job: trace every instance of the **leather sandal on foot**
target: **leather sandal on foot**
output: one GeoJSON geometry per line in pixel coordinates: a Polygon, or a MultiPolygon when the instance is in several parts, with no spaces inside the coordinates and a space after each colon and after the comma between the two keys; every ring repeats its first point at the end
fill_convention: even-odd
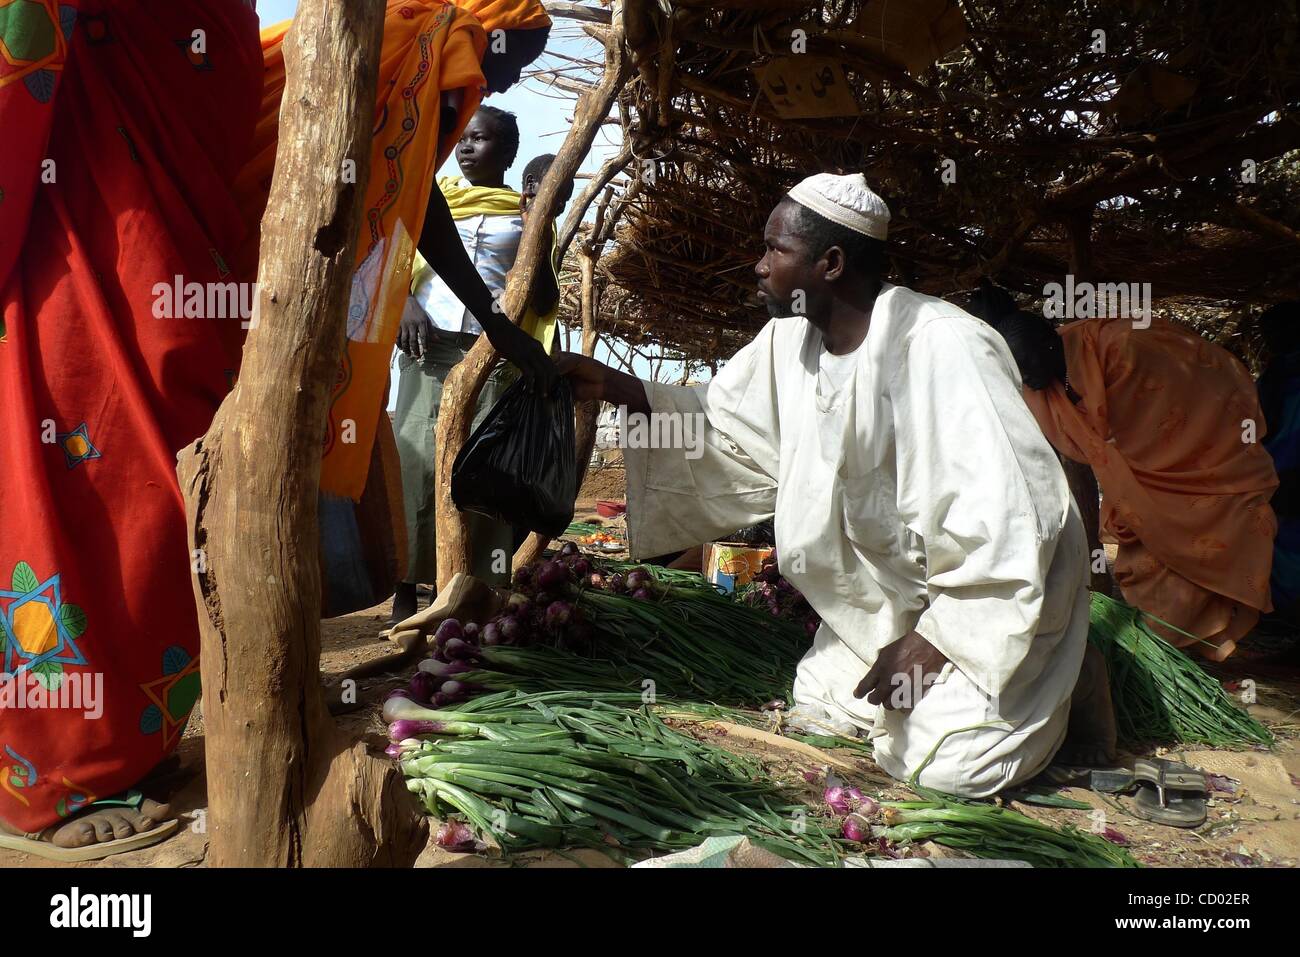
{"type": "MultiPolygon", "coordinates": [[[[21,835],[0,832],[0,847],[37,856],[60,863],[74,863],[101,859],[129,851],[137,850],[160,842],[178,829],[180,821],[174,818],[157,824],[151,829],[124,838],[89,844],[82,847],[65,848],[54,845],[50,840],[43,839],[69,822],[65,821],[39,832],[21,835]]],[[[86,811],[110,807],[127,807],[140,811],[144,798],[141,792],[132,790],[119,797],[98,800],[86,806],[86,811]]]]}

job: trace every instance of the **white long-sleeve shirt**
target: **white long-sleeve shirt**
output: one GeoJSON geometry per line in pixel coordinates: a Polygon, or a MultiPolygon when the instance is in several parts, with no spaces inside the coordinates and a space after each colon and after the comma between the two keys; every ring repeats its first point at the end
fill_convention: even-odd
{"type": "MultiPolygon", "coordinates": [[[[454,221],[469,258],[488,288],[496,296],[504,292],[508,275],[515,262],[524,223],[519,215],[487,215],[479,214],[454,221]]],[[[437,328],[450,332],[477,335],[482,332],[481,325],[436,272],[429,271],[417,280],[411,294],[416,303],[422,307],[437,328]]]]}
{"type": "Polygon", "coordinates": [[[692,459],[679,450],[627,449],[629,537],[633,555],[654,555],[698,543],[773,516],[781,571],[806,597],[825,623],[799,669],[795,699],[874,731],[878,761],[894,774],[910,773],[947,730],[929,723],[993,721],[999,729],[942,748],[928,778],[933,786],[962,793],[988,793],[1040,768],[1060,744],[1087,631],[1086,544],[1061,466],[1022,398],[1015,363],[1002,339],[982,322],[941,300],[887,284],[876,300],[867,336],[847,371],[842,357],[825,356],[820,333],[802,317],[775,318],[707,384],[693,388],[645,383],[653,411],[704,415],[707,424],[703,455],[692,459]],[[915,629],[954,665],[913,711],[879,711],[851,693],[886,645],[915,629]],[[958,689],[970,705],[952,705],[958,689]]]}

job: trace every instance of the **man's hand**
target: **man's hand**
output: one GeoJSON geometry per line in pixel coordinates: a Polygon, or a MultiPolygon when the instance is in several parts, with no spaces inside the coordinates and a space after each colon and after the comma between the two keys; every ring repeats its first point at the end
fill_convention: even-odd
{"type": "Polygon", "coordinates": [[[408,308],[404,311],[400,324],[396,343],[398,348],[409,357],[418,360],[423,357],[426,344],[432,340],[433,328],[428,316],[421,308],[408,308]]]}
{"type": "Polygon", "coordinates": [[[545,395],[549,394],[557,378],[557,372],[554,364],[538,341],[508,320],[504,315],[494,313],[492,320],[482,325],[490,341],[500,355],[518,367],[530,389],[545,395]]]}
{"type": "Polygon", "coordinates": [[[900,709],[909,711],[922,698],[943,667],[949,660],[917,632],[913,631],[884,647],[870,670],[854,691],[854,698],[866,697],[869,703],[882,706],[888,710],[900,709]],[[915,686],[919,678],[920,687],[915,686]]]}
{"type": "Polygon", "coordinates": [[[576,353],[560,352],[555,360],[558,373],[568,378],[575,400],[601,400],[605,399],[606,375],[608,367],[594,359],[576,353]]]}

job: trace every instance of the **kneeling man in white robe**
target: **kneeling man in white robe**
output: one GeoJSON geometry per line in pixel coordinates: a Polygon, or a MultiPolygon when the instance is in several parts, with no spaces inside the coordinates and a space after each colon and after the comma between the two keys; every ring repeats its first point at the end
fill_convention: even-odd
{"type": "Polygon", "coordinates": [[[599,398],[627,408],[630,415],[668,415],[671,428],[641,429],[643,435],[680,435],[677,443],[626,442],[629,546],[637,557],[683,549],[773,516],[781,571],[806,597],[823,622],[796,674],[796,708],[867,733],[879,765],[893,776],[957,795],[986,797],[1044,771],[1065,741],[1075,699],[1077,763],[1100,763],[1112,756],[1114,731],[1101,656],[1083,670],[1089,615],[1087,541],[1058,459],[1025,404],[1014,359],[997,333],[956,306],[882,281],[889,211],[860,176],[818,174],[799,184],[772,212],[765,230],[766,253],[756,267],[759,292],[773,318],[708,384],[691,389],[643,381],[571,353],[559,361],[578,398],[599,398]]]}

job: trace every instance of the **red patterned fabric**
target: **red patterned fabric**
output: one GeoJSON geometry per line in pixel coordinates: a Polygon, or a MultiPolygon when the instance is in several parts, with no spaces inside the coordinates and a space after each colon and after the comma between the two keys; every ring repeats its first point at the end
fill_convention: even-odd
{"type": "Polygon", "coordinates": [[[232,282],[229,264],[247,232],[230,187],[246,160],[261,98],[263,64],[255,11],[243,0],[0,0],[0,304],[5,329],[0,346],[0,630],[9,695],[0,699],[0,818],[29,832],[56,823],[87,803],[133,784],[173,750],[198,693],[198,636],[182,503],[175,472],[175,453],[206,430],[236,371],[243,334],[241,318],[185,318],[182,304],[166,304],[161,285],[232,282]],[[101,707],[16,709],[14,694],[34,687],[92,689],[102,675],[101,707]]]}

